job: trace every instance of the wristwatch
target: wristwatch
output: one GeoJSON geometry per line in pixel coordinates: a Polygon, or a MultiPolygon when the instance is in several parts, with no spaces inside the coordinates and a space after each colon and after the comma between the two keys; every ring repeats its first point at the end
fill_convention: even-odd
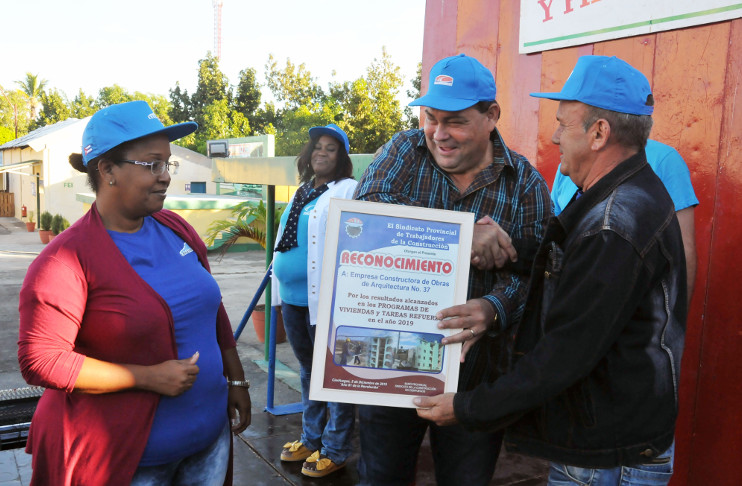
{"type": "Polygon", "coordinates": [[[250,387],[250,381],[248,380],[228,380],[228,385],[231,386],[243,387],[249,389],[250,387]]]}

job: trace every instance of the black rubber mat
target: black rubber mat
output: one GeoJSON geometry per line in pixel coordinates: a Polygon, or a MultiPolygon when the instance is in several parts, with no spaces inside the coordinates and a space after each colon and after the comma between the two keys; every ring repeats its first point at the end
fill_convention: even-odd
{"type": "Polygon", "coordinates": [[[25,387],[12,389],[0,390],[0,450],[5,450],[24,447],[27,439],[29,425],[39,399],[44,391],[43,387],[25,387]]]}

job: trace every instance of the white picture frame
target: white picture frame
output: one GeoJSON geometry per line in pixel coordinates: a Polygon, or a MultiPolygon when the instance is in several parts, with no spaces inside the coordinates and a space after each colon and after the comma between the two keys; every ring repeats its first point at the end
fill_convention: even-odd
{"type": "Polygon", "coordinates": [[[412,400],[416,397],[457,391],[461,344],[440,345],[441,338],[461,331],[438,329],[435,314],[441,309],[465,303],[467,296],[474,214],[463,212],[351,200],[331,199],[326,233],[310,391],[311,400],[414,408],[412,400]]]}

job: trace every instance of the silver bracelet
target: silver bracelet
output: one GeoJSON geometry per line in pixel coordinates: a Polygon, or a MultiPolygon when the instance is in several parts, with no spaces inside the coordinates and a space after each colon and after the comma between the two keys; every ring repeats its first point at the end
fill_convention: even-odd
{"type": "Polygon", "coordinates": [[[228,385],[231,386],[243,387],[247,389],[251,388],[250,387],[250,381],[248,380],[228,380],[228,385]]]}

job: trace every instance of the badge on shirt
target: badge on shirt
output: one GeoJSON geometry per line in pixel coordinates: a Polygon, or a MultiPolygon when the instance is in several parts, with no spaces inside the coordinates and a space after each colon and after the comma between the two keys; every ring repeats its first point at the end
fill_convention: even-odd
{"type": "Polygon", "coordinates": [[[184,242],[183,248],[179,252],[181,256],[185,256],[190,253],[193,252],[192,248],[186,243],[184,242]]]}

